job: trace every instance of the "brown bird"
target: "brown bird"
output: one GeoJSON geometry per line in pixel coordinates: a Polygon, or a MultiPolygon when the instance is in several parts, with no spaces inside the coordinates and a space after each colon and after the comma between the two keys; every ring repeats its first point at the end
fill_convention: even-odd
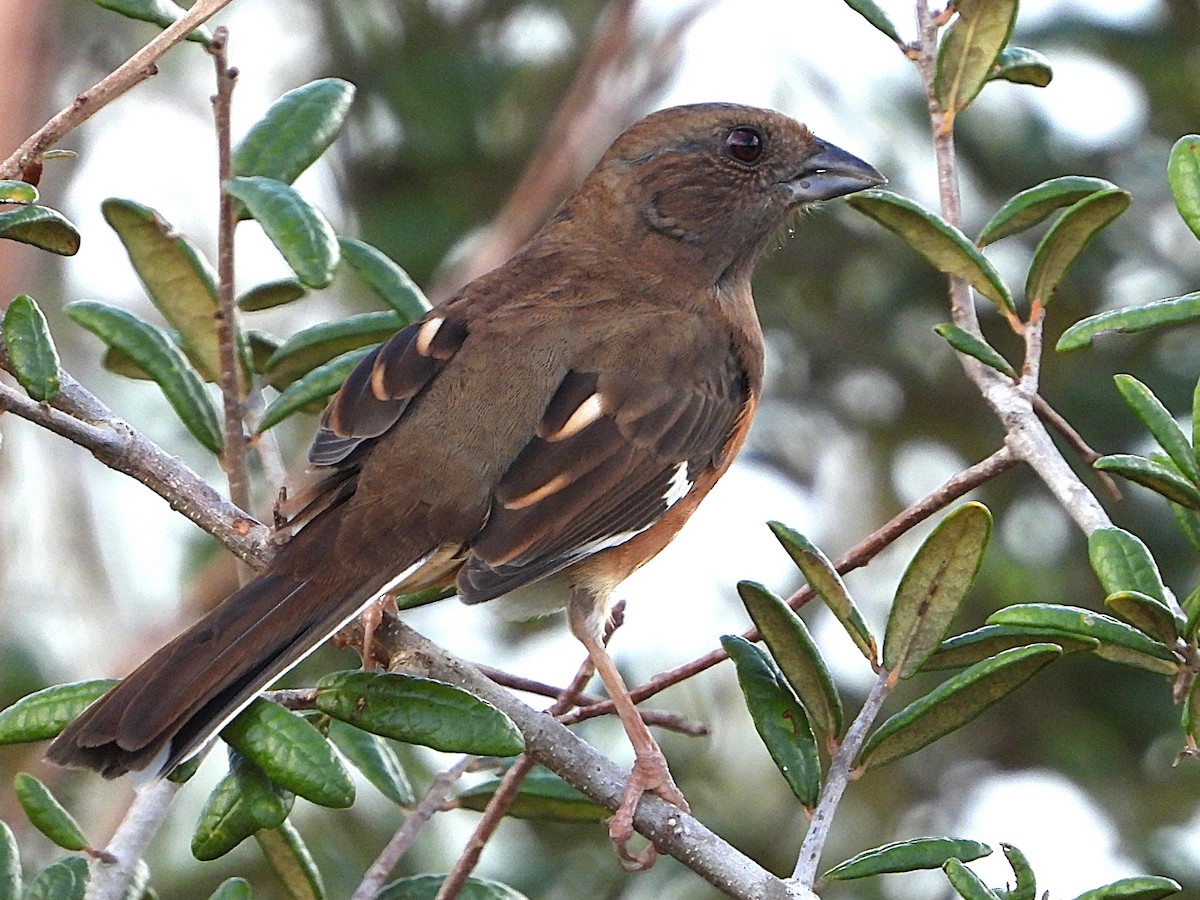
{"type": "Polygon", "coordinates": [[[328,406],[308,455],[317,479],[284,529],[288,536],[267,570],[154,655],[86,711],[53,742],[46,755],[56,763],[95,769],[107,777],[149,767],[163,775],[202,747],[251,699],[385,592],[402,593],[455,584],[465,603],[482,603],[544,578],[561,587],[571,630],[587,649],[619,712],[636,754],[624,799],[609,828],[625,860],[637,801],[646,790],[688,809],[601,640],[614,588],[667,544],[729,465],[746,437],[762,383],[763,346],[749,281],[757,257],[798,208],[884,183],[874,168],[776,112],[725,103],[665,109],[640,120],[617,139],[573,196],[517,254],[396,334],[358,365],[328,406]]]}

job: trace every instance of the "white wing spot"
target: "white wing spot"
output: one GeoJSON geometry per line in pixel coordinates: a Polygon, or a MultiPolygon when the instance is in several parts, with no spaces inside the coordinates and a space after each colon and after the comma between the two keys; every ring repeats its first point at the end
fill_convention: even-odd
{"type": "Polygon", "coordinates": [[[555,442],[567,439],[578,433],[601,417],[604,413],[605,397],[597,391],[585,399],[558,430],[544,438],[548,442],[555,442]]]}
{"type": "Polygon", "coordinates": [[[424,323],[418,331],[415,343],[415,348],[418,353],[424,356],[428,356],[431,344],[445,320],[439,316],[430,319],[424,323]]]}
{"type": "Polygon", "coordinates": [[[677,466],[663,498],[668,508],[684,498],[691,489],[693,482],[689,477],[687,460],[677,466]]]}

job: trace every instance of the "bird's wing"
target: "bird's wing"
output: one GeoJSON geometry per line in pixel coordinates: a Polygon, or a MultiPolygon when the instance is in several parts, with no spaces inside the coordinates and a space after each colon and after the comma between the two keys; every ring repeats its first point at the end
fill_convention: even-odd
{"type": "Polygon", "coordinates": [[[641,380],[625,374],[569,371],[553,396],[535,434],[497,484],[488,520],[471,547],[471,554],[458,580],[461,598],[470,603],[487,600],[566,567],[601,550],[619,545],[649,528],[688,493],[705,470],[724,463],[732,437],[749,400],[748,377],[732,352],[723,365],[706,364],[699,379],[681,385],[659,380],[641,380]]]}

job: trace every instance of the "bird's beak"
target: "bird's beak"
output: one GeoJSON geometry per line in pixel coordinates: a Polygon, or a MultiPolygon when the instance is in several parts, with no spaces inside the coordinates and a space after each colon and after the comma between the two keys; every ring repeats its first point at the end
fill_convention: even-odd
{"type": "Polygon", "coordinates": [[[814,152],[805,162],[801,171],[787,182],[793,193],[793,202],[804,204],[827,200],[885,184],[888,180],[868,163],[832,144],[816,139],[814,143],[814,152]]]}

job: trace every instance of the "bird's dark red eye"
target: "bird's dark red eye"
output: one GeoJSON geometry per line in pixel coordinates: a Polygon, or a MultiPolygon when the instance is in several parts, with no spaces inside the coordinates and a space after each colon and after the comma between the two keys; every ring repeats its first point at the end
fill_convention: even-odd
{"type": "Polygon", "coordinates": [[[753,128],[743,126],[732,129],[726,136],[725,143],[727,151],[732,158],[740,162],[748,164],[757,162],[763,153],[765,142],[760,132],[753,128]]]}

